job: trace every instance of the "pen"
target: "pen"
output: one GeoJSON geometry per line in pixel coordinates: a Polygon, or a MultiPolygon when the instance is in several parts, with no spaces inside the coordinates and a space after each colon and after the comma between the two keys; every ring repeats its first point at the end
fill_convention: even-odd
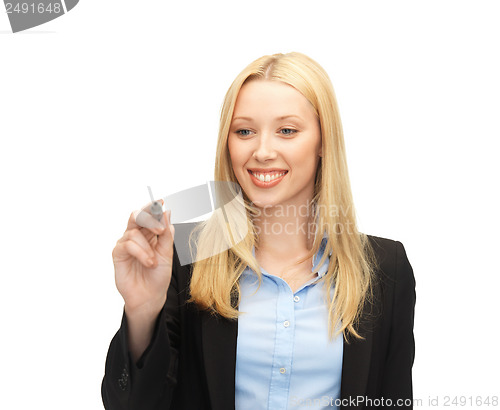
{"type": "Polygon", "coordinates": [[[150,186],[147,186],[151,200],[150,212],[153,217],[159,221],[161,221],[163,214],[162,204],[158,201],[154,200],[154,197],[150,186]]]}

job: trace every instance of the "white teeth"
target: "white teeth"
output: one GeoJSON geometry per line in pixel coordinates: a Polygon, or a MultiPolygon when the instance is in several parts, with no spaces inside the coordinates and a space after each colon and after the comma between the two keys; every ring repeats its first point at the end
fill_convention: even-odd
{"type": "Polygon", "coordinates": [[[277,174],[260,174],[252,172],[253,175],[262,182],[269,182],[274,180],[284,175],[285,175],[286,172],[282,172],[277,174]]]}

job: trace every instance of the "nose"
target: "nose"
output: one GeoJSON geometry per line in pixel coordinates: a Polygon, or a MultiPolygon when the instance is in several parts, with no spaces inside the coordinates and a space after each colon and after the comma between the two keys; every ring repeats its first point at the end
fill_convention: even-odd
{"type": "Polygon", "coordinates": [[[274,159],[278,156],[273,145],[272,135],[269,133],[262,133],[257,139],[257,145],[252,156],[259,162],[263,162],[274,159]]]}

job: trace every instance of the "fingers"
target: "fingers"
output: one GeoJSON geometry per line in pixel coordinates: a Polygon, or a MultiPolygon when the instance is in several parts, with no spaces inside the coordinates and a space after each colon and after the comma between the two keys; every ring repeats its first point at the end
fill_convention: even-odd
{"type": "MultiPolygon", "coordinates": [[[[155,221],[163,227],[161,229],[155,228],[149,229],[158,236],[154,250],[146,231],[142,231],[141,227],[132,228],[126,230],[123,236],[119,239],[118,243],[133,242],[141,248],[146,253],[148,258],[152,258],[156,263],[155,251],[158,252],[159,256],[169,260],[172,256],[175,231],[174,226],[169,223],[171,211],[169,210],[163,213],[162,220],[161,222],[155,221]],[[164,224],[167,228],[163,228],[164,224]]],[[[121,246],[118,250],[122,252],[130,248],[121,246]]],[[[141,261],[141,257],[131,253],[131,255],[136,257],[141,261]]],[[[136,249],[135,245],[131,249],[132,250],[136,249]]],[[[132,221],[132,226],[136,223],[132,221]]]]}
{"type": "MultiPolygon", "coordinates": [[[[156,219],[151,213],[151,207],[152,203],[148,203],[139,210],[133,211],[129,218],[127,226],[127,230],[141,227],[146,228],[152,230],[160,230],[164,229],[167,225],[156,219]]],[[[159,201],[163,206],[163,200],[161,199],[159,201]]]]}
{"type": "MultiPolygon", "coordinates": [[[[138,259],[146,266],[153,266],[147,264],[146,260],[150,258],[156,263],[156,251],[162,260],[166,261],[172,258],[175,229],[170,220],[171,211],[169,210],[163,213],[160,221],[153,217],[149,211],[151,202],[143,207],[140,211],[134,211],[130,216],[125,233],[122,238],[118,241],[116,249],[120,256],[126,256],[122,253],[130,250],[130,254],[138,259]],[[158,236],[154,242],[151,242],[149,231],[158,236]],[[131,244],[123,245],[132,241],[135,245],[131,244]],[[152,243],[155,248],[152,248],[152,243]]],[[[159,200],[162,204],[164,200],[159,200]]]]}
{"type": "Polygon", "coordinates": [[[133,240],[126,240],[121,242],[119,241],[115,247],[113,251],[113,258],[118,259],[121,257],[130,255],[134,257],[141,262],[144,266],[149,267],[153,267],[156,263],[153,257],[152,258],[150,253],[146,251],[143,247],[133,240]]]}
{"type": "Polygon", "coordinates": [[[150,242],[145,236],[139,229],[134,229],[130,230],[127,230],[123,236],[119,241],[124,242],[128,240],[131,240],[138,244],[142,249],[148,253],[149,257],[154,258],[155,254],[150,242]]]}

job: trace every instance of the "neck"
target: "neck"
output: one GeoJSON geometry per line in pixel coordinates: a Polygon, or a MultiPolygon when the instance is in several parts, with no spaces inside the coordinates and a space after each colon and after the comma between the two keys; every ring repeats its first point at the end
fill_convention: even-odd
{"type": "Polygon", "coordinates": [[[270,207],[260,208],[260,215],[253,220],[258,233],[258,246],[256,247],[259,253],[269,253],[278,258],[284,258],[288,259],[302,256],[311,249],[314,240],[316,228],[311,213],[311,202],[309,199],[300,206],[294,205],[279,205],[270,207]]]}

